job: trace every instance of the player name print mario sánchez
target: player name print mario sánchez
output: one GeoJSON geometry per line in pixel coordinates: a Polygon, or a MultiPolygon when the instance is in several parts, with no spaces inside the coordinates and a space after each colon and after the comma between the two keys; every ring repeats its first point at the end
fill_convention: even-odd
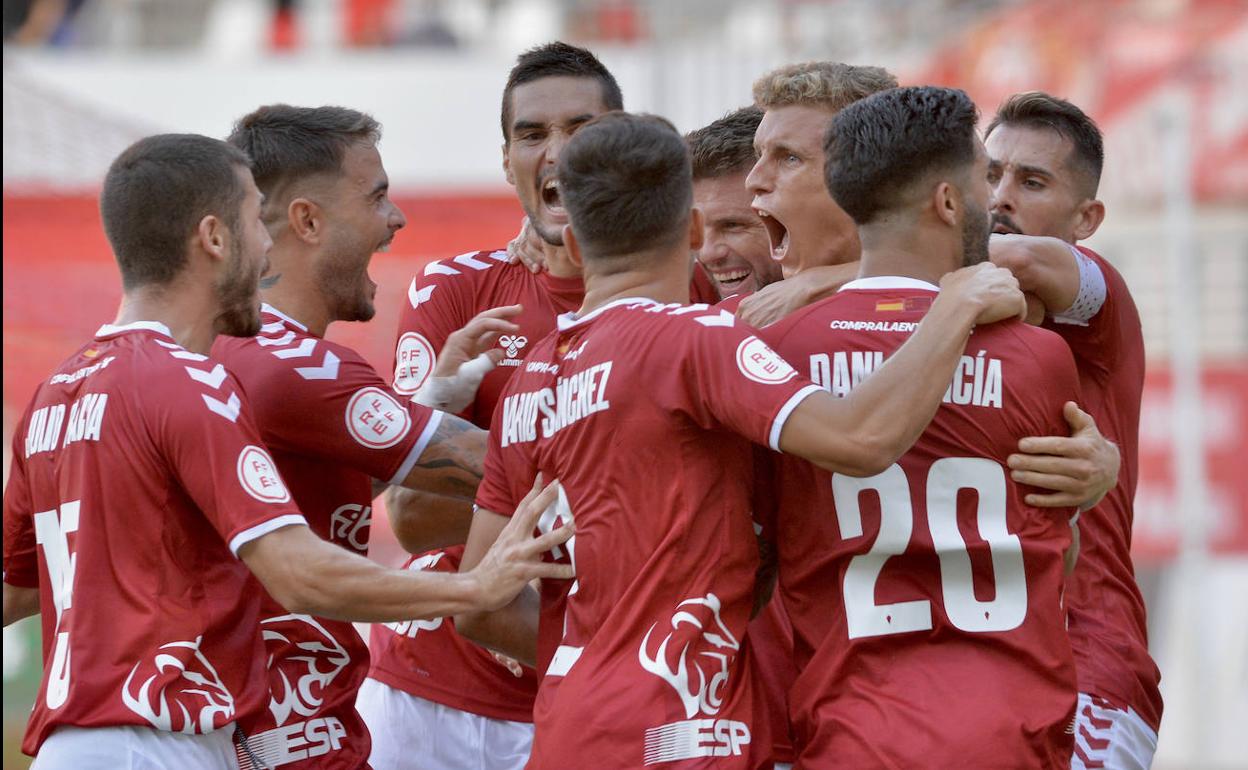
{"type": "Polygon", "coordinates": [[[713,592],[704,597],[687,599],[678,604],[670,619],[655,623],[646,634],[638,651],[638,660],[643,670],[660,678],[671,687],[684,707],[686,719],[649,728],[645,732],[644,764],[649,765],[700,757],[739,755],[751,739],[750,728],[742,721],[716,719],[722,705],[732,667],[741,645],[720,618],[721,601],[713,592]]]}

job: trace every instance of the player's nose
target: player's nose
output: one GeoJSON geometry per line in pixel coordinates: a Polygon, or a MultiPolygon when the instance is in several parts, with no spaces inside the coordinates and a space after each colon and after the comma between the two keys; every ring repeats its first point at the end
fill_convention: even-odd
{"type": "Polygon", "coordinates": [[[749,172],[746,179],[746,189],[754,197],[767,193],[772,189],[772,175],[768,167],[763,158],[759,158],[749,172]]]}
{"type": "Polygon", "coordinates": [[[407,221],[405,216],[401,209],[391,201],[391,211],[387,221],[388,226],[392,232],[396,232],[407,225],[407,221]]]}

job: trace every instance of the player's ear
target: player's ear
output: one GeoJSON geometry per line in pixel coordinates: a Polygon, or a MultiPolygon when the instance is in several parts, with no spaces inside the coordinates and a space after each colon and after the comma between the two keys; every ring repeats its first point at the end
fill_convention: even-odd
{"type": "Polygon", "coordinates": [[[502,149],[503,168],[508,185],[515,186],[515,179],[510,165],[509,148],[509,142],[504,142],[501,149],[502,149]]]}
{"type": "Polygon", "coordinates": [[[290,203],[287,210],[287,219],[290,230],[299,240],[309,243],[316,243],[320,240],[324,226],[322,212],[317,204],[303,197],[296,197],[290,203]]]}
{"type": "Polygon", "coordinates": [[[583,269],[583,257],[580,248],[579,242],[577,241],[570,224],[563,226],[562,234],[564,246],[572,262],[579,268],[583,269]]]}
{"type": "Polygon", "coordinates": [[[958,226],[963,209],[960,191],[953,185],[948,182],[940,182],[934,189],[932,193],[932,202],[935,213],[939,220],[952,227],[958,226]]]}
{"type": "Polygon", "coordinates": [[[704,219],[703,214],[699,208],[694,207],[691,211],[689,222],[689,246],[692,251],[696,251],[700,250],[704,242],[704,219]]]}
{"type": "Polygon", "coordinates": [[[199,222],[194,239],[197,245],[215,259],[219,260],[224,258],[229,238],[228,229],[222,219],[214,215],[206,215],[199,222]]]}
{"type": "Polygon", "coordinates": [[[1075,241],[1083,240],[1092,236],[1103,221],[1105,214],[1105,207],[1101,201],[1094,199],[1089,199],[1080,204],[1077,210],[1077,219],[1074,232],[1075,241]]]}

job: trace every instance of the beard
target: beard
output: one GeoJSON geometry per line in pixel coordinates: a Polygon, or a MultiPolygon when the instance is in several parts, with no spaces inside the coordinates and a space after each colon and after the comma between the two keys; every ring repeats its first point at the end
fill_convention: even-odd
{"type": "Polygon", "coordinates": [[[241,238],[231,237],[232,257],[225,272],[217,282],[215,288],[220,311],[214,320],[214,328],[217,333],[237,337],[252,337],[259,333],[261,323],[257,291],[259,276],[254,270],[249,271],[244,263],[241,238]]]}
{"type": "Polygon", "coordinates": [[[522,202],[522,208],[529,221],[530,226],[544,242],[550,245],[559,247],[564,246],[562,226],[552,226],[542,224],[535,210],[528,205],[522,202]]]}
{"type": "Polygon", "coordinates": [[[371,320],[376,312],[372,292],[368,286],[367,269],[373,251],[372,245],[359,242],[342,242],[330,252],[335,255],[364,254],[362,266],[359,259],[347,259],[340,256],[322,259],[317,266],[317,283],[331,312],[331,320],[354,322],[371,320]]]}
{"type": "Polygon", "coordinates": [[[989,257],[990,218],[986,208],[978,207],[964,198],[964,205],[966,213],[962,227],[963,267],[972,266],[987,261],[989,257]]]}

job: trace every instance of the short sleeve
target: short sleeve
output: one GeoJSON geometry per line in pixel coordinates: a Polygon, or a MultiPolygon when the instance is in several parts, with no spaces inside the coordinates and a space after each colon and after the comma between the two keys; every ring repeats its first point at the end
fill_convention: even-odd
{"type": "Polygon", "coordinates": [[[159,400],[145,411],[156,424],[148,426],[174,474],[186,492],[236,555],[243,545],[283,526],[307,523],[293,503],[288,489],[264,443],[250,413],[250,406],[241,396],[236,382],[219,366],[210,369],[210,359],[186,369],[206,370],[208,377],[181,378],[170,372],[163,387],[150,389],[147,396],[159,400]],[[219,370],[218,380],[211,376],[219,370]]]}
{"type": "Polygon", "coordinates": [[[389,483],[399,483],[407,476],[437,429],[443,413],[418,404],[394,391],[367,361],[349,348],[320,340],[325,352],[320,360],[333,355],[333,370],[310,378],[286,361],[265,361],[265,365],[282,368],[276,377],[265,380],[265,387],[247,395],[256,406],[256,418],[266,445],[275,450],[288,450],[347,467],[389,483]]]}
{"type": "Polygon", "coordinates": [[[703,326],[696,317],[685,331],[688,351],[684,361],[685,390],[690,414],[703,427],[728,429],[758,444],[777,449],[782,426],[799,403],[819,390],[747,327],[736,323],[726,326],[703,326]]]}
{"type": "Polygon", "coordinates": [[[26,428],[24,420],[15,428],[9,478],[4,494],[3,511],[3,581],[16,587],[33,588],[38,587],[38,567],[33,514],[23,455],[24,450],[19,437],[24,436],[26,428]]]}
{"type": "Polygon", "coordinates": [[[410,283],[401,311],[395,350],[393,389],[406,397],[413,395],[428,378],[449,335],[466,324],[474,314],[472,283],[451,259],[430,262],[410,283]]]}

